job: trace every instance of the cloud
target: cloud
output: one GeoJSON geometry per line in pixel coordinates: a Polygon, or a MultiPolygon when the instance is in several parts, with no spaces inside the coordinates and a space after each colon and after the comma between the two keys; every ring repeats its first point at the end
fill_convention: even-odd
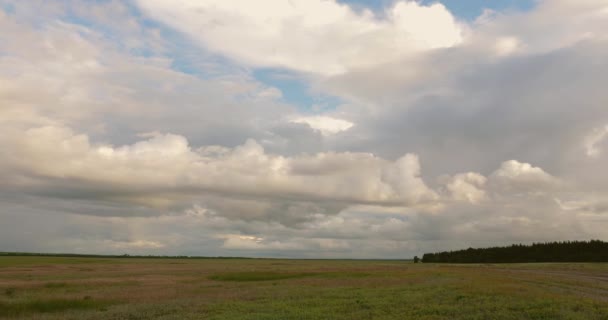
{"type": "Polygon", "coordinates": [[[108,241],[108,246],[118,249],[125,249],[127,250],[132,249],[160,249],[166,246],[161,243],[153,241],[140,240],[131,241],[127,242],[123,241],[108,241]]]}
{"type": "Polygon", "coordinates": [[[474,204],[486,199],[486,194],[484,187],[487,181],[487,178],[477,173],[469,172],[471,173],[458,174],[448,179],[445,184],[446,189],[454,200],[467,201],[474,204]]]}
{"type": "Polygon", "coordinates": [[[227,249],[252,250],[277,250],[284,251],[282,250],[296,251],[305,249],[305,247],[302,243],[292,242],[271,241],[267,241],[263,238],[256,237],[252,236],[234,235],[225,235],[225,240],[222,246],[227,249]]]}
{"type": "MultiPolygon", "coordinates": [[[[182,198],[192,198],[199,193],[221,194],[225,197],[237,196],[304,201],[322,201],[352,203],[373,203],[381,205],[406,205],[435,200],[436,194],[428,188],[420,177],[420,165],[417,157],[410,154],[392,162],[365,153],[324,153],[287,157],[266,153],[262,146],[252,140],[234,148],[207,146],[193,149],[184,137],[172,134],[152,134],[146,139],[130,145],[118,146],[91,143],[87,135],[75,133],[68,128],[47,126],[29,129],[24,134],[3,138],[3,145],[12,152],[4,165],[14,169],[14,173],[22,177],[15,183],[24,190],[50,187],[57,180],[65,182],[65,187],[76,192],[86,185],[92,196],[121,199],[130,199],[134,202],[152,207],[169,204],[182,198]]],[[[240,210],[240,214],[251,211],[251,203],[245,205],[250,210],[240,210]]],[[[270,211],[269,207],[261,206],[260,211],[270,211]]]]}
{"type": "MultiPolygon", "coordinates": [[[[520,53],[503,57],[489,56],[474,42],[414,59],[410,59],[319,81],[317,87],[348,98],[350,102],[336,110],[357,125],[348,131],[350,139],[342,141],[340,147],[346,149],[369,150],[384,157],[398,157],[396,150],[406,150],[417,153],[425,162],[425,174],[430,179],[445,174],[452,175],[463,172],[478,172],[487,176],[495,169],[496,164],[511,159],[534,164],[559,176],[567,175],[574,180],[583,180],[582,171],[590,172],[584,180],[593,179],[593,173],[601,169],[590,167],[583,142],[593,129],[605,126],[608,113],[605,103],[606,94],[596,85],[605,81],[608,67],[603,58],[608,52],[607,41],[600,39],[587,39],[548,52],[520,53]]],[[[521,16],[504,18],[505,27],[516,25],[521,16]]],[[[601,27],[598,21],[588,21],[587,30],[596,30],[601,27]]]]}
{"type": "Polygon", "coordinates": [[[503,188],[520,191],[543,191],[554,188],[560,185],[560,181],[547,173],[542,169],[538,167],[535,167],[527,163],[522,163],[516,160],[504,161],[499,169],[493,172],[491,176],[491,182],[494,183],[503,188]]]}
{"type": "Polygon", "coordinates": [[[543,53],[571,46],[581,41],[605,39],[604,35],[598,31],[607,24],[605,15],[600,13],[606,8],[606,3],[602,0],[578,1],[559,0],[553,1],[546,0],[538,2],[536,8],[528,12],[517,14],[505,14],[497,12],[488,12],[477,19],[473,38],[475,42],[500,44],[516,41],[515,44],[526,52],[536,54],[543,53]],[[563,17],[568,20],[569,24],[562,24],[563,20],[557,17],[563,17]]]}
{"type": "MultiPolygon", "coordinates": [[[[189,137],[198,144],[224,144],[233,146],[252,137],[272,147],[285,148],[281,131],[272,129],[284,126],[287,118],[298,114],[294,107],[280,102],[280,91],[276,88],[260,83],[242,70],[225,65],[220,66],[203,51],[178,43],[171,43],[161,36],[161,31],[155,26],[146,27],[142,17],[138,17],[117,2],[105,2],[86,6],[76,1],[73,6],[64,6],[57,2],[41,4],[39,14],[32,17],[32,3],[16,2],[14,13],[6,13],[0,24],[2,30],[0,48],[0,103],[5,107],[0,110],[0,123],[13,129],[24,130],[37,126],[65,126],[87,132],[93,140],[109,140],[116,143],[130,143],[138,133],[155,131],[172,132],[189,137]],[[116,10],[127,16],[108,27],[106,22],[90,22],[89,16],[112,16],[116,10]],[[188,74],[175,67],[182,64],[191,65],[188,74]],[[205,77],[196,76],[196,72],[205,73],[205,77]],[[218,114],[226,115],[220,119],[212,116],[218,114]],[[87,22],[78,25],[79,18],[87,22]]],[[[315,133],[311,131],[300,134],[301,140],[313,139],[315,133]]]]}
{"type": "Polygon", "coordinates": [[[95,2],[1,1],[15,10],[0,10],[0,242],[9,249],[52,252],[113,253],[381,258],[408,257],[430,251],[536,241],[602,238],[608,223],[605,126],[608,121],[607,94],[602,84],[608,82],[608,51],[606,1],[541,1],[529,12],[488,13],[466,26],[455,20],[443,6],[399,0],[377,15],[330,1],[291,1],[293,5],[267,10],[257,3],[140,1],[131,7],[120,1],[95,2]],[[335,96],[341,102],[322,113],[315,110],[302,111],[284,101],[282,91],[255,78],[255,67],[286,68],[316,94],[335,96]]]}
{"type": "Polygon", "coordinates": [[[596,158],[600,155],[601,151],[598,146],[608,135],[608,124],[602,128],[598,128],[594,129],[591,133],[586,136],[584,140],[584,145],[587,156],[591,158],[596,158]]]}
{"type": "Polygon", "coordinates": [[[383,17],[376,16],[370,11],[355,12],[347,5],[333,1],[309,0],[298,0],[294,1],[276,0],[267,1],[262,5],[240,1],[226,1],[210,0],[198,1],[184,0],[176,1],[155,0],[137,2],[144,11],[154,18],[190,36],[210,50],[227,56],[245,64],[260,67],[281,67],[309,73],[327,75],[342,73],[354,68],[368,67],[395,60],[404,55],[436,48],[452,47],[463,40],[464,28],[444,6],[438,3],[427,6],[414,1],[397,1],[391,8],[387,8],[383,17]]]}
{"type": "Polygon", "coordinates": [[[305,124],[311,127],[311,128],[320,132],[324,135],[329,135],[334,134],[345,131],[351,128],[354,124],[348,121],[341,119],[337,119],[332,117],[324,116],[304,116],[302,117],[295,118],[289,121],[295,123],[305,124]]]}
{"type": "Polygon", "coordinates": [[[510,160],[502,163],[499,168],[494,171],[487,177],[475,172],[462,173],[451,176],[446,176],[440,177],[439,181],[443,188],[441,189],[444,201],[454,200],[475,205],[490,205],[513,197],[546,195],[556,195],[569,190],[561,180],[547,173],[543,169],[515,160],[510,160]]]}

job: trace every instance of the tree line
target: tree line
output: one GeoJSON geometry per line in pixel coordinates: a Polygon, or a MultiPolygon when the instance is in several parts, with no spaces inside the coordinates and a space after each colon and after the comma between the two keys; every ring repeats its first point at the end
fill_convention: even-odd
{"type": "Polygon", "coordinates": [[[29,256],[36,257],[55,257],[78,258],[116,258],[155,259],[253,259],[248,257],[240,257],[218,256],[215,257],[211,256],[197,256],[177,255],[173,256],[167,255],[132,255],[128,254],[116,255],[90,254],[62,253],[43,253],[21,252],[0,252],[0,256],[14,256],[25,257],[29,256]]]}
{"type": "Polygon", "coordinates": [[[477,249],[469,248],[465,250],[451,251],[424,254],[422,258],[422,262],[427,263],[516,263],[539,262],[608,262],[608,242],[604,242],[599,240],[592,240],[590,241],[568,241],[558,242],[536,243],[530,245],[516,244],[510,246],[502,247],[481,248],[477,249]]]}

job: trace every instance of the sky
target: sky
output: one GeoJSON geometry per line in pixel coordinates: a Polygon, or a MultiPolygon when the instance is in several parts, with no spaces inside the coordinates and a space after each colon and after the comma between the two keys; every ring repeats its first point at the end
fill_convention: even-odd
{"type": "Polygon", "coordinates": [[[234,0],[0,0],[0,251],[309,258],[362,258],[401,259],[436,251],[560,240],[608,239],[608,70],[608,0],[498,0],[494,1],[234,0]]]}

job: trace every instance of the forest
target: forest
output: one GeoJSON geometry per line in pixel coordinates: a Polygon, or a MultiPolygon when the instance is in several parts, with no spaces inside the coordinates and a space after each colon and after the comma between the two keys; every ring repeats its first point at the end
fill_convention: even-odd
{"type": "Polygon", "coordinates": [[[571,241],[538,243],[534,243],[530,245],[516,244],[504,247],[478,248],[479,249],[470,248],[463,250],[433,253],[427,253],[423,255],[422,262],[427,263],[516,263],[539,262],[608,262],[608,242],[604,242],[599,240],[593,240],[589,241],[571,241]]]}

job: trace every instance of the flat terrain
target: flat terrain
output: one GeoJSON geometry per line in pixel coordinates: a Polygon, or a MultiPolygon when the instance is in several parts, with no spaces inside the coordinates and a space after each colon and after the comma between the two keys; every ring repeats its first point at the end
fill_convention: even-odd
{"type": "Polygon", "coordinates": [[[23,319],[356,319],[608,319],[608,264],[550,264],[472,265],[416,264],[400,261],[278,260],[230,259],[144,259],[31,257],[0,257],[0,318],[23,319]]]}

